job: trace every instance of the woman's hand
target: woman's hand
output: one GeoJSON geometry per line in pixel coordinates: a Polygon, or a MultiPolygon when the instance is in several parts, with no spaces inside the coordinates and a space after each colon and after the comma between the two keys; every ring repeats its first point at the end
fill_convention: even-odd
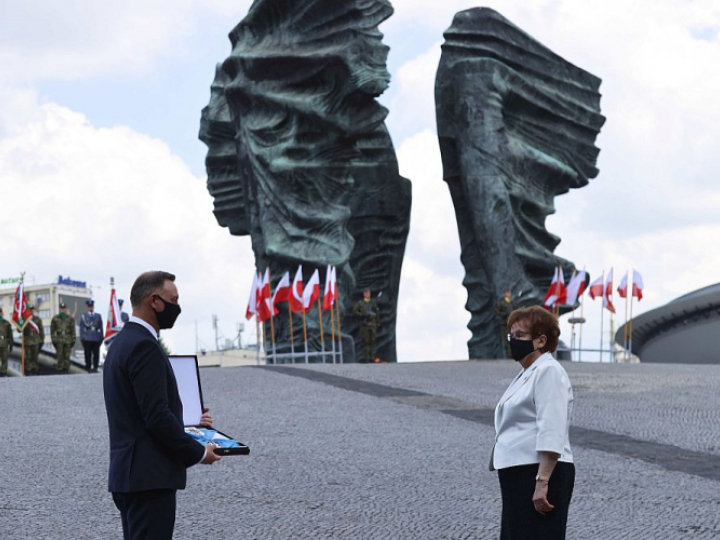
{"type": "Polygon", "coordinates": [[[556,508],[547,501],[548,486],[548,482],[536,482],[535,491],[533,497],[533,503],[536,511],[542,515],[545,515],[549,512],[556,508]]]}

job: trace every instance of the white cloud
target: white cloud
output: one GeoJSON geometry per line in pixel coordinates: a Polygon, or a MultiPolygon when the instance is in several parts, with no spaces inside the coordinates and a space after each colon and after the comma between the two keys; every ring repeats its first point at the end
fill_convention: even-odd
{"type": "Polygon", "coordinates": [[[250,0],[160,0],[133,0],[102,2],[79,0],[72,3],[36,0],[19,2],[5,2],[0,5],[0,63],[3,67],[3,78],[16,83],[50,79],[75,80],[87,77],[141,75],[148,73],[162,59],[183,50],[185,39],[199,31],[202,23],[210,24],[217,31],[217,21],[206,18],[217,14],[227,21],[227,26],[219,29],[222,37],[242,18],[250,4],[250,0]]]}
{"type": "Polygon", "coordinates": [[[5,205],[0,224],[3,234],[0,255],[5,273],[16,274],[25,269],[39,284],[53,281],[59,273],[92,283],[103,317],[109,296],[108,278],[115,277],[119,296],[128,299],[132,282],[140,272],[150,269],[163,269],[177,274],[183,311],[178,328],[166,333],[170,344],[177,352],[194,350],[194,320],[198,319],[202,337],[207,345],[212,345],[210,323],[212,314],[218,314],[225,337],[235,337],[235,322],[242,322],[254,263],[248,240],[232,237],[216,223],[212,213],[212,202],[202,179],[192,175],[179,157],[172,154],[164,143],[124,127],[96,129],[81,114],[51,103],[38,106],[34,119],[0,142],[0,167],[5,205]]]}
{"type": "Polygon", "coordinates": [[[460,262],[460,248],[454,212],[448,189],[442,178],[442,169],[437,138],[430,129],[404,140],[397,151],[401,174],[413,181],[413,204],[410,230],[403,267],[399,301],[398,326],[398,355],[401,361],[434,360],[454,360],[467,358],[467,342],[471,336],[466,327],[470,317],[463,307],[468,297],[462,283],[464,271],[460,262]]]}

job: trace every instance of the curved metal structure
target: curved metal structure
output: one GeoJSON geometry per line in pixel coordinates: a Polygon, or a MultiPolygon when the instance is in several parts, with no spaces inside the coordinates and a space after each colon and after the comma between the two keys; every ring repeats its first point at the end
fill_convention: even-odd
{"type": "MultiPolygon", "coordinates": [[[[632,351],[639,356],[642,362],[661,363],[720,364],[720,283],[691,292],[680,297],[661,307],[642,314],[634,318],[632,351]]],[[[618,329],[615,338],[617,344],[623,345],[625,324],[618,329]]]]}

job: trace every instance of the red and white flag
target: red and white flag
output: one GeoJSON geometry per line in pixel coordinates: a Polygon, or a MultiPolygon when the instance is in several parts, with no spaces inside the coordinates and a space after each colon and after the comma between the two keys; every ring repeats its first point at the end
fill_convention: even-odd
{"type": "Polygon", "coordinates": [[[268,319],[274,314],[271,302],[272,302],[269,269],[267,267],[259,288],[257,298],[257,316],[259,321],[263,322],[268,319]]]}
{"type": "Polygon", "coordinates": [[[642,292],[644,288],[644,286],[641,274],[637,271],[633,269],[633,279],[632,292],[632,296],[637,297],[639,302],[643,296],[642,292]]]}
{"type": "Polygon", "coordinates": [[[567,287],[567,292],[566,303],[572,306],[576,303],[577,299],[582,296],[587,287],[589,280],[589,274],[584,270],[575,273],[571,279],[567,287]]]}
{"type": "Polygon", "coordinates": [[[28,321],[39,334],[39,330],[37,327],[32,321],[31,317],[32,313],[28,308],[28,303],[24,288],[24,283],[21,281],[16,290],[13,306],[13,310],[12,319],[21,330],[28,321]]]}
{"type": "Polygon", "coordinates": [[[609,273],[608,273],[605,285],[605,291],[603,299],[603,306],[607,309],[612,313],[616,313],[614,306],[612,303],[613,285],[613,271],[612,267],[609,273]]]}
{"type": "Polygon", "coordinates": [[[558,265],[555,269],[552,281],[545,298],[544,305],[546,308],[550,308],[560,304],[565,304],[567,300],[567,291],[564,282],[564,276],[562,268],[558,265]]]}
{"type": "Polygon", "coordinates": [[[303,312],[303,292],[304,288],[302,270],[302,266],[299,265],[294,278],[292,286],[290,298],[289,297],[292,313],[299,313],[303,312]]]}
{"type": "Polygon", "coordinates": [[[290,283],[289,272],[286,272],[281,279],[277,286],[275,291],[273,295],[272,304],[275,313],[279,313],[276,308],[276,304],[280,302],[289,301],[292,294],[291,284],[290,283]]]}
{"type": "Polygon", "coordinates": [[[621,280],[621,281],[617,289],[618,294],[622,298],[626,298],[627,296],[627,289],[628,273],[626,272],[621,280]]]}
{"type": "Polygon", "coordinates": [[[303,306],[306,311],[310,310],[315,302],[320,298],[320,286],[319,271],[316,269],[312,275],[303,293],[303,306]]]}
{"type": "Polygon", "coordinates": [[[258,273],[254,273],[253,280],[248,303],[246,310],[246,319],[248,320],[252,318],[257,312],[257,300],[259,287],[261,279],[258,273]]]}
{"type": "Polygon", "coordinates": [[[596,297],[600,297],[604,298],[604,270],[602,275],[592,282],[589,288],[589,295],[593,301],[596,297]]]}
{"type": "Polygon", "coordinates": [[[119,333],[123,326],[120,309],[116,293],[115,288],[111,288],[110,302],[106,326],[104,343],[109,346],[114,338],[119,333]]]}
{"type": "Polygon", "coordinates": [[[324,295],[322,310],[328,310],[333,305],[337,297],[336,268],[328,265],[326,273],[326,277],[324,295]]]}

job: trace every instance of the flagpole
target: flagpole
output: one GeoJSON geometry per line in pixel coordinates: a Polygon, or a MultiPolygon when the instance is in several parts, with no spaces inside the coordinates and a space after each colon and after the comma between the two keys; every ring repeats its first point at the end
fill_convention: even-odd
{"type": "Polygon", "coordinates": [[[338,308],[336,311],[337,317],[338,339],[339,353],[340,359],[340,363],[344,363],[343,346],[342,342],[341,319],[340,313],[342,304],[341,305],[339,294],[339,289],[336,284],[337,297],[336,298],[338,304],[338,308]]]}
{"type": "Polygon", "coordinates": [[[610,314],[609,329],[610,336],[609,337],[609,344],[611,356],[611,363],[615,363],[614,345],[613,332],[614,328],[613,319],[613,314],[611,310],[610,314]]]}
{"type": "Polygon", "coordinates": [[[319,295],[318,297],[317,304],[319,315],[319,322],[321,342],[322,354],[323,364],[326,360],[325,355],[325,347],[324,336],[322,316],[322,308],[319,295]]]}
{"type": "MultiPolygon", "coordinates": [[[[604,311],[604,304],[603,306],[604,296],[600,304],[601,309],[600,332],[600,362],[603,363],[603,333],[604,311]]],[[[604,284],[604,278],[603,281],[603,295],[606,295],[604,284]]]]}
{"type": "Polygon", "coordinates": [[[274,315],[275,307],[272,301],[272,291],[271,276],[270,271],[268,266],[267,272],[268,276],[268,285],[270,289],[270,300],[271,298],[270,315],[271,337],[272,344],[273,364],[277,364],[276,347],[275,337],[274,320],[274,315]]]}
{"type": "Polygon", "coordinates": [[[24,330],[27,323],[27,321],[21,328],[21,372],[22,376],[25,376],[25,341],[24,330]]]}
{"type": "MultiPolygon", "coordinates": [[[[579,334],[579,351],[578,361],[581,362],[582,360],[582,335],[584,322],[583,321],[580,325],[579,334]]],[[[581,320],[585,321],[584,320],[584,300],[582,300],[581,305],[581,320]]]]}
{"type": "MultiPolygon", "coordinates": [[[[573,303],[573,307],[570,315],[571,323],[571,342],[570,347],[571,361],[572,359],[572,352],[575,347],[576,343],[575,335],[575,320],[574,313],[576,310],[575,303],[573,303]]],[[[576,268],[571,278],[569,284],[572,284],[577,274],[576,268]]],[[[576,300],[577,303],[577,297],[576,300]]]]}
{"type": "Polygon", "coordinates": [[[634,296],[631,296],[630,301],[630,308],[629,331],[629,337],[628,348],[629,354],[628,363],[631,359],[632,353],[633,326],[633,317],[632,313],[633,303],[634,296]]]}
{"type": "Polygon", "coordinates": [[[291,344],[291,363],[294,363],[295,354],[294,347],[294,333],[293,329],[292,310],[291,306],[288,300],[288,314],[290,334],[291,344]]]}
{"type": "Polygon", "coordinates": [[[260,365],[260,323],[259,318],[257,312],[255,316],[256,320],[256,361],[257,365],[260,365]]]}
{"type": "Polygon", "coordinates": [[[330,306],[331,314],[331,331],[332,353],[332,359],[334,365],[336,362],[336,357],[335,336],[335,332],[334,309],[334,299],[333,299],[330,306]]]}
{"type": "Polygon", "coordinates": [[[304,299],[303,302],[302,310],[303,326],[304,339],[305,355],[305,364],[309,363],[308,350],[308,344],[306,318],[306,314],[304,304],[304,299]]]}
{"type": "Polygon", "coordinates": [[[267,335],[266,322],[265,319],[262,323],[263,346],[263,349],[265,354],[266,364],[267,366],[268,360],[267,339],[267,335]]]}

